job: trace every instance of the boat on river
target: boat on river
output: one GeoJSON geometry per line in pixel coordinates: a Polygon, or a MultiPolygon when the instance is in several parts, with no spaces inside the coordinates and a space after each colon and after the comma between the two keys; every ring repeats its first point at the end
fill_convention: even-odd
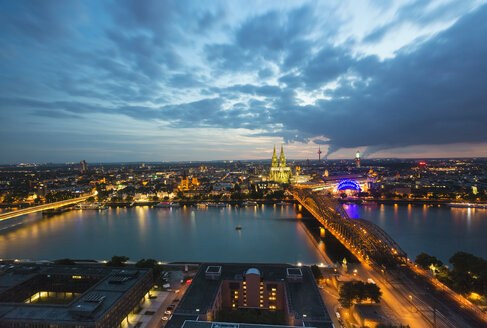
{"type": "Polygon", "coordinates": [[[280,202],[275,205],[282,206],[288,206],[293,205],[292,203],[284,202],[280,202]]]}
{"type": "Polygon", "coordinates": [[[153,206],[155,207],[162,208],[176,208],[180,207],[180,205],[176,203],[172,202],[161,202],[153,206]]]}
{"type": "Polygon", "coordinates": [[[208,205],[208,203],[197,203],[196,206],[198,208],[206,208],[208,205]]]}
{"type": "Polygon", "coordinates": [[[99,203],[82,203],[75,205],[76,210],[77,209],[86,210],[105,210],[109,208],[103,204],[99,203]]]}
{"type": "Polygon", "coordinates": [[[366,201],[362,201],[361,204],[363,206],[376,206],[379,204],[376,202],[366,201]]]}
{"type": "Polygon", "coordinates": [[[229,206],[228,204],[224,203],[208,203],[208,205],[206,206],[211,207],[225,207],[229,206]]]}
{"type": "Polygon", "coordinates": [[[476,208],[487,209],[487,204],[479,203],[449,203],[448,205],[449,207],[458,208],[476,208]]]}
{"type": "Polygon", "coordinates": [[[241,206],[248,207],[257,206],[259,205],[255,202],[250,202],[246,201],[242,203],[241,206]]]}

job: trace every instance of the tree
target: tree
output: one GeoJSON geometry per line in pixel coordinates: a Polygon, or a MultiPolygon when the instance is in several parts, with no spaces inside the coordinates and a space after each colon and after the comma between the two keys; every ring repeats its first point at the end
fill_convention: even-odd
{"type": "Polygon", "coordinates": [[[345,308],[350,308],[354,299],[355,299],[356,295],[354,288],[353,282],[346,282],[340,287],[339,294],[339,298],[338,300],[341,306],[345,308]]]}
{"type": "Polygon", "coordinates": [[[231,195],[231,199],[234,200],[241,200],[245,197],[244,196],[241,192],[233,192],[231,195]]]}
{"type": "Polygon", "coordinates": [[[125,264],[129,259],[128,257],[124,256],[113,256],[111,260],[106,263],[107,266],[117,267],[121,267],[125,266],[125,264]]]}
{"type": "Polygon", "coordinates": [[[344,283],[341,287],[339,293],[339,302],[343,307],[348,308],[355,302],[361,302],[366,300],[370,300],[375,302],[379,304],[382,293],[377,285],[372,283],[365,283],[361,281],[350,281],[344,283]]]}
{"type": "Polygon", "coordinates": [[[487,295],[487,261],[484,259],[465,252],[456,252],[449,260],[453,267],[451,273],[451,278],[453,282],[453,289],[461,293],[469,293],[473,291],[483,295],[487,295]]]}
{"type": "Polygon", "coordinates": [[[436,268],[440,268],[443,264],[441,261],[434,256],[429,255],[423,252],[416,257],[416,258],[415,262],[423,268],[427,270],[430,269],[431,265],[432,265],[436,268]]]}
{"type": "Polygon", "coordinates": [[[374,303],[378,303],[380,302],[380,298],[382,295],[382,293],[377,285],[373,283],[365,283],[365,299],[371,299],[369,300],[376,302],[374,303]]]}
{"type": "Polygon", "coordinates": [[[323,275],[322,275],[321,271],[317,265],[312,265],[311,268],[311,270],[316,280],[318,280],[323,279],[323,275]]]}
{"type": "Polygon", "coordinates": [[[54,261],[55,264],[60,265],[74,265],[75,263],[75,261],[71,259],[67,258],[63,259],[59,259],[54,261]]]}
{"type": "Polygon", "coordinates": [[[11,194],[6,194],[3,199],[3,203],[8,204],[13,203],[15,199],[13,195],[11,194]]]}
{"type": "Polygon", "coordinates": [[[162,272],[162,266],[158,264],[156,260],[152,259],[140,259],[135,265],[136,267],[141,268],[152,268],[153,270],[154,279],[157,279],[160,275],[162,272]]]}

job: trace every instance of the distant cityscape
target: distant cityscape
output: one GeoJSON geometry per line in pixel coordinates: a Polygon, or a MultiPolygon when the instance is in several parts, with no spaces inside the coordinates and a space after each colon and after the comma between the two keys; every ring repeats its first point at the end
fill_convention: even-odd
{"type": "Polygon", "coordinates": [[[404,201],[457,202],[487,202],[487,159],[432,159],[428,160],[386,159],[361,159],[356,157],[349,160],[286,160],[283,152],[278,160],[275,151],[271,161],[235,161],[160,163],[130,163],[89,164],[85,162],[61,164],[28,164],[4,165],[0,167],[0,198],[2,207],[39,205],[74,198],[81,195],[96,193],[90,201],[109,203],[140,203],[170,201],[228,201],[282,199],[287,185],[306,182],[325,183],[328,190],[345,198],[404,201]],[[340,180],[352,180],[358,183],[358,189],[345,189],[341,193],[337,188],[340,180]]]}

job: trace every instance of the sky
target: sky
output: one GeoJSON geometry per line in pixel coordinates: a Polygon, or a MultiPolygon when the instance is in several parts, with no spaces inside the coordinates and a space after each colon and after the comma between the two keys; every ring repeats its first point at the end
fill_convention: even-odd
{"type": "Polygon", "coordinates": [[[114,1],[66,0],[20,1],[0,0],[0,163],[37,162],[100,162],[241,160],[271,158],[273,146],[283,144],[287,158],[316,159],[319,146],[327,158],[353,158],[358,149],[365,158],[393,157],[412,158],[452,157],[487,157],[487,2],[471,0],[431,1],[421,0],[399,1],[360,0],[312,1],[118,0],[114,1]]]}

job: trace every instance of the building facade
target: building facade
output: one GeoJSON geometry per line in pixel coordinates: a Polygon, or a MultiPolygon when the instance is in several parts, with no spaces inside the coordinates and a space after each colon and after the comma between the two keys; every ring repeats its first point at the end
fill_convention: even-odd
{"type": "Polygon", "coordinates": [[[292,176],[292,172],[290,167],[287,167],[283,149],[283,147],[281,144],[281,152],[278,160],[275,147],[274,148],[269,176],[269,180],[274,181],[280,183],[289,183],[292,176]]]}

